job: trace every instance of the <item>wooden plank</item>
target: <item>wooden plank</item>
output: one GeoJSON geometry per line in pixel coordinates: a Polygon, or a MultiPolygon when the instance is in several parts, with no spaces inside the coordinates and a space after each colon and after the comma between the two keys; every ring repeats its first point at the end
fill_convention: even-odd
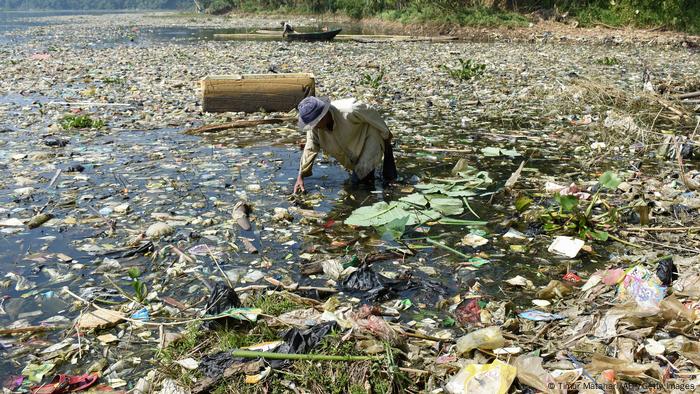
{"type": "Polygon", "coordinates": [[[246,120],[239,120],[232,122],[203,126],[186,130],[184,133],[188,134],[215,133],[216,132],[237,128],[244,128],[253,127],[266,124],[277,124],[294,121],[297,118],[291,117],[289,118],[274,118],[268,119],[246,120]]]}
{"type": "Polygon", "coordinates": [[[315,80],[312,74],[257,74],[222,76],[208,76],[201,81],[203,110],[207,112],[257,112],[261,110],[271,112],[287,112],[295,108],[302,99],[315,94],[315,80]]]}

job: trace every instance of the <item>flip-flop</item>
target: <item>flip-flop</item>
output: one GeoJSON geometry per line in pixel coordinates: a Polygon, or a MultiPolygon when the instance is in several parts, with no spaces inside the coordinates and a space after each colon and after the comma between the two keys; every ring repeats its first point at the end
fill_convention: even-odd
{"type": "Polygon", "coordinates": [[[97,374],[84,374],[77,376],[68,376],[69,382],[69,387],[67,392],[76,392],[84,390],[92,386],[98,381],[99,377],[97,374]]]}
{"type": "Polygon", "coordinates": [[[30,388],[32,394],[57,394],[66,393],[69,386],[69,380],[67,375],[60,374],[60,375],[55,375],[51,382],[43,385],[35,386],[30,388]]]}
{"type": "Polygon", "coordinates": [[[86,389],[95,384],[99,378],[99,376],[95,374],[85,374],[76,376],[64,374],[55,375],[50,383],[44,385],[31,387],[31,394],[62,394],[81,391],[86,389]]]}

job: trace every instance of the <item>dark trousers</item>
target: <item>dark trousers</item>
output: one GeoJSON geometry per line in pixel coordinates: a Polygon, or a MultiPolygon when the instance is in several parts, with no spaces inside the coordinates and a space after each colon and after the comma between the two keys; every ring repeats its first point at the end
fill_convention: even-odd
{"type": "MultiPolygon", "coordinates": [[[[391,144],[387,141],[385,144],[385,148],[383,161],[382,174],[383,182],[388,183],[396,180],[398,176],[395,161],[391,144]]],[[[364,184],[365,185],[373,185],[375,181],[375,172],[373,169],[364,179],[359,179],[354,171],[352,172],[351,180],[354,185],[364,184]]]]}

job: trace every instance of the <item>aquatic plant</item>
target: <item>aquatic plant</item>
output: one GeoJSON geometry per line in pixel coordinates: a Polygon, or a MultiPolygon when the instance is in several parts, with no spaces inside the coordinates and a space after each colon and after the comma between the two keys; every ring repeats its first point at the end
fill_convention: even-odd
{"type": "Polygon", "coordinates": [[[101,128],[105,126],[105,122],[102,120],[96,119],[98,120],[93,119],[88,115],[67,115],[61,120],[60,124],[63,129],[67,130],[74,129],[78,129],[93,128],[97,129],[101,128]]]}
{"type": "Polygon", "coordinates": [[[450,67],[446,65],[442,65],[442,68],[445,69],[452,78],[457,79],[461,81],[465,81],[473,79],[482,76],[484,73],[486,66],[485,64],[478,63],[470,59],[458,59],[459,63],[458,67],[450,67]]]}
{"type": "Polygon", "coordinates": [[[377,73],[378,74],[373,75],[366,73],[363,74],[360,82],[363,85],[369,86],[374,89],[378,89],[381,85],[385,74],[384,69],[380,68],[377,73]]]}
{"type": "Polygon", "coordinates": [[[127,273],[132,280],[131,285],[134,290],[135,299],[139,302],[143,303],[148,295],[147,285],[142,281],[139,278],[141,274],[138,268],[130,268],[127,273]]]}
{"type": "Polygon", "coordinates": [[[607,56],[598,60],[597,63],[599,64],[608,66],[617,65],[621,63],[620,60],[615,57],[607,57],[607,56]]]}
{"type": "Polygon", "coordinates": [[[617,210],[611,207],[605,212],[600,215],[592,216],[593,207],[600,201],[600,194],[603,189],[614,190],[622,183],[616,174],[609,171],[601,176],[598,181],[598,188],[591,198],[589,203],[583,211],[579,206],[579,198],[574,195],[562,195],[558,193],[553,197],[558,206],[551,208],[544,212],[542,216],[545,231],[552,232],[559,232],[572,233],[577,235],[583,239],[590,238],[602,241],[607,241],[611,236],[608,232],[601,229],[606,225],[613,223],[617,220],[617,210]]]}

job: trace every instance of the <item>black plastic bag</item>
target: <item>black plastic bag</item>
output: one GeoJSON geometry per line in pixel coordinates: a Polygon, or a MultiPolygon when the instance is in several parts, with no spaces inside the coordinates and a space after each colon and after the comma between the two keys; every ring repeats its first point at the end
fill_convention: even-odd
{"type": "Polygon", "coordinates": [[[373,271],[369,265],[365,264],[342,280],[341,284],[344,289],[348,291],[370,291],[382,288],[384,288],[384,282],[380,276],[380,275],[373,271]]]}
{"type": "Polygon", "coordinates": [[[411,274],[402,274],[395,280],[390,279],[375,272],[368,264],[364,264],[356,271],[347,276],[341,283],[343,290],[361,297],[365,301],[371,302],[388,300],[402,292],[414,289],[421,287],[421,284],[413,280],[411,274]]]}
{"type": "MultiPolygon", "coordinates": [[[[307,353],[312,349],[330,332],[338,325],[334,320],[316,325],[305,330],[300,330],[296,328],[291,329],[286,332],[283,338],[285,343],[276,349],[274,353],[295,354],[303,354],[307,353]]],[[[291,360],[269,360],[269,364],[274,368],[278,368],[283,367],[289,364],[291,360]]]]}
{"type": "MultiPolygon", "coordinates": [[[[237,308],[241,306],[241,303],[233,288],[225,284],[217,283],[206,305],[205,312],[205,316],[216,316],[232,308],[237,308]]],[[[223,328],[233,327],[237,323],[241,321],[228,316],[226,316],[212,320],[206,320],[202,325],[204,328],[212,330],[223,328]]]]}
{"type": "Polygon", "coordinates": [[[667,286],[671,286],[674,280],[678,279],[678,273],[677,268],[673,262],[672,258],[669,257],[660,261],[658,265],[656,273],[663,285],[667,286]]]}
{"type": "Polygon", "coordinates": [[[223,351],[204,356],[200,362],[199,369],[206,377],[215,378],[222,375],[224,371],[236,361],[229,352],[223,351]]]}

